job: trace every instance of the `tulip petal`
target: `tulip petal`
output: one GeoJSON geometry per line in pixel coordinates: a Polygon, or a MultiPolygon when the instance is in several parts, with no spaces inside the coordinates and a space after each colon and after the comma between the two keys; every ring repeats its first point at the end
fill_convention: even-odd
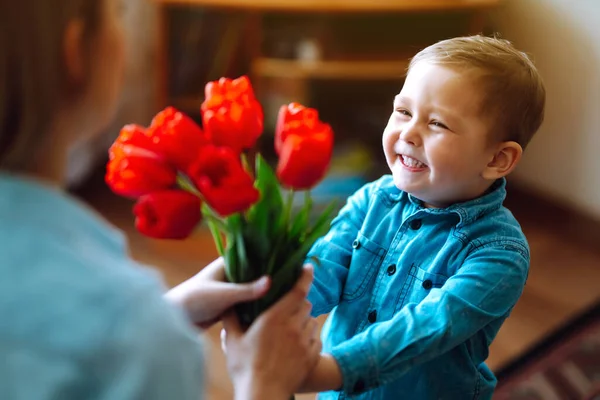
{"type": "Polygon", "coordinates": [[[153,193],[140,197],[133,209],[134,214],[136,217],[135,225],[138,230],[145,235],[150,237],[164,239],[182,239],[187,238],[201,221],[201,202],[198,197],[190,193],[179,190],[167,190],[153,193]]]}

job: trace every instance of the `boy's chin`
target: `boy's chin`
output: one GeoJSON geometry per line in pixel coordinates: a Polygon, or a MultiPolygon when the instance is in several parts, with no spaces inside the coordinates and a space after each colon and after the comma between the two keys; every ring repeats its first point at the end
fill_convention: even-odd
{"type": "Polygon", "coordinates": [[[419,198],[419,195],[425,195],[423,185],[422,183],[414,182],[413,180],[407,179],[405,175],[393,173],[392,175],[394,184],[398,189],[419,198]]]}

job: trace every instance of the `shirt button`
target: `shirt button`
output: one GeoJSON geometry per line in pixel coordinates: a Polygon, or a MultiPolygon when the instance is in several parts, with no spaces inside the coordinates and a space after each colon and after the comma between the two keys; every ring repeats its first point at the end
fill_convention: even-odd
{"type": "Polygon", "coordinates": [[[431,289],[433,285],[432,281],[428,279],[423,282],[422,287],[427,290],[431,289]]]}
{"type": "Polygon", "coordinates": [[[394,264],[390,265],[387,269],[387,273],[389,276],[393,275],[396,271],[396,266],[397,265],[394,264]]]}
{"type": "Polygon", "coordinates": [[[419,230],[422,225],[422,220],[418,219],[411,220],[409,225],[412,230],[419,230]]]}
{"type": "Polygon", "coordinates": [[[377,317],[377,311],[375,310],[373,310],[369,312],[368,316],[368,320],[370,323],[374,323],[376,321],[377,317]]]}
{"type": "Polygon", "coordinates": [[[355,393],[358,393],[363,392],[365,388],[365,384],[363,380],[362,379],[358,379],[355,384],[353,389],[355,393]]]}
{"type": "Polygon", "coordinates": [[[358,249],[360,247],[360,243],[358,239],[357,239],[353,241],[352,246],[354,249],[358,249]]]}

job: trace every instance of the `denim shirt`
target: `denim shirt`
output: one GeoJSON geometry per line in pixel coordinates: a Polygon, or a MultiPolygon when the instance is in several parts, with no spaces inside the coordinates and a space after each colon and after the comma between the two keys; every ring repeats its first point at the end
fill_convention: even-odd
{"type": "Polygon", "coordinates": [[[202,349],[196,333],[182,311],[163,300],[164,286],[156,273],[135,263],[128,258],[125,237],[88,207],[58,190],[27,179],[0,173],[0,316],[0,399],[22,400],[67,399],[121,400],[142,399],[146,400],[181,399],[197,400],[202,397],[203,374],[202,349]]]}
{"type": "Polygon", "coordinates": [[[320,394],[319,399],[386,399],[437,400],[490,399],[496,384],[494,375],[485,364],[490,344],[522,293],[527,278],[530,258],[528,245],[519,225],[511,213],[501,205],[506,195],[505,180],[498,180],[486,194],[479,198],[443,209],[425,208],[421,201],[396,188],[389,174],[363,187],[351,197],[332,223],[330,231],[314,245],[309,255],[319,257],[319,265],[315,267],[315,281],[309,295],[315,316],[331,312],[322,331],[324,351],[333,355],[342,370],[343,386],[340,390],[320,394]]]}

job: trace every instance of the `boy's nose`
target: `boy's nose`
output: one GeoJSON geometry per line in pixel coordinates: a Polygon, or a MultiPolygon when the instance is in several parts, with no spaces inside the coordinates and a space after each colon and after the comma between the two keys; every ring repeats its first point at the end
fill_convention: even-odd
{"type": "Polygon", "coordinates": [[[421,142],[420,135],[418,131],[418,127],[414,124],[407,124],[401,129],[400,134],[400,139],[412,145],[416,146],[420,146],[421,142]]]}

